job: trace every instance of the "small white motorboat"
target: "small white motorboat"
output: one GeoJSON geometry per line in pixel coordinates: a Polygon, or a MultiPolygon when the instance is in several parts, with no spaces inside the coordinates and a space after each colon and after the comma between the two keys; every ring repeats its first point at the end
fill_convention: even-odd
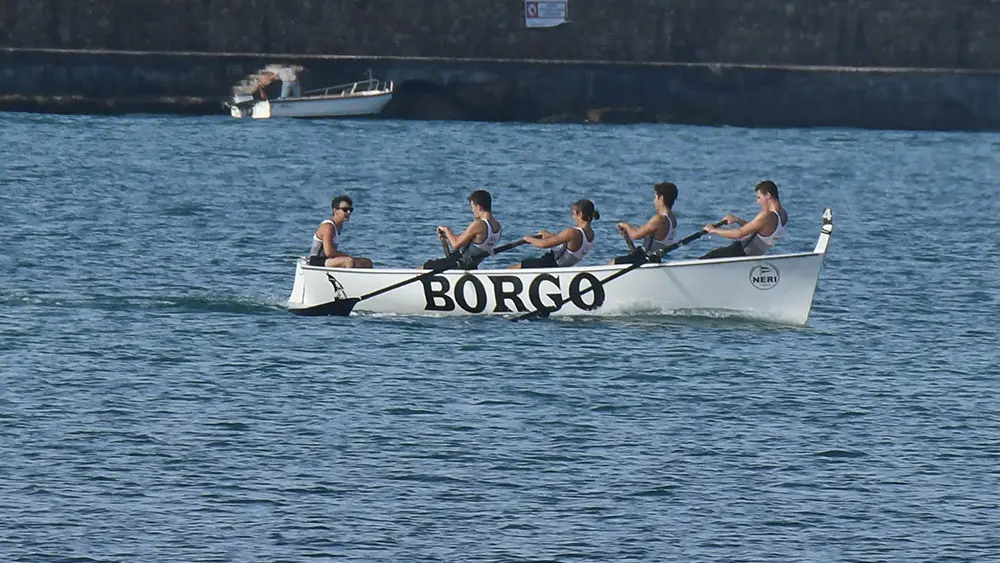
{"type": "MultiPolygon", "coordinates": [[[[298,259],[288,309],[299,315],[346,315],[352,312],[413,315],[498,315],[522,318],[537,316],[604,316],[641,314],[733,317],[804,326],[809,316],[818,279],[833,227],[832,212],[828,207],[823,214],[819,237],[813,252],[702,260],[687,260],[636,265],[600,265],[545,269],[487,270],[353,269],[310,266],[307,258],[298,259]]],[[[704,234],[704,230],[674,245],[682,245],[704,234]]]]}
{"type": "Polygon", "coordinates": [[[381,112],[392,98],[394,85],[391,81],[386,83],[372,78],[369,70],[367,79],[361,81],[306,91],[300,96],[271,99],[257,99],[252,92],[236,92],[227,104],[233,118],[267,119],[276,117],[327,118],[375,115],[381,112]]]}

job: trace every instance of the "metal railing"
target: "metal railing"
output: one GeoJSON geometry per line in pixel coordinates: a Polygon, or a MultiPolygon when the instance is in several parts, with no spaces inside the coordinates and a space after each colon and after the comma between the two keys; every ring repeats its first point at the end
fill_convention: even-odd
{"type": "Polygon", "coordinates": [[[345,96],[372,91],[392,89],[392,82],[383,82],[373,78],[371,68],[366,71],[367,79],[355,82],[326,87],[312,90],[304,91],[303,96],[311,94],[317,94],[323,96],[345,96]]]}
{"type": "Polygon", "coordinates": [[[342,96],[350,95],[361,92],[373,91],[387,88],[380,88],[383,84],[387,85],[390,83],[384,83],[376,79],[370,78],[365,80],[317,89],[304,91],[303,95],[342,96]]]}

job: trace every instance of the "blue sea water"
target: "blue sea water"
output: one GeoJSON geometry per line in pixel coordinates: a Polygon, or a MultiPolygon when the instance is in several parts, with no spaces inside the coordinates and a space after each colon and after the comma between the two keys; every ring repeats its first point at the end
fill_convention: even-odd
{"type": "MultiPolygon", "coordinates": [[[[663,125],[547,125],[373,120],[244,122],[219,118],[54,116],[6,113],[0,124],[0,561],[40,561],[985,561],[1000,561],[1000,410],[997,371],[999,134],[716,128],[663,125]],[[793,221],[780,251],[807,251],[815,244],[822,208],[833,207],[836,226],[807,328],[795,328],[721,319],[646,317],[518,323],[488,318],[299,318],[284,311],[295,265],[335,194],[349,192],[357,209],[344,233],[343,246],[384,266],[413,266],[441,253],[435,226],[468,224],[467,192],[484,187],[492,191],[506,237],[567,226],[572,201],[591,197],[602,214],[591,262],[603,262],[625,249],[613,224],[648,218],[654,181],[676,181],[681,235],[729,213],[753,215],[755,182],[775,179],[793,221]]],[[[677,251],[676,257],[694,257],[724,241],[706,238],[677,251]]]]}

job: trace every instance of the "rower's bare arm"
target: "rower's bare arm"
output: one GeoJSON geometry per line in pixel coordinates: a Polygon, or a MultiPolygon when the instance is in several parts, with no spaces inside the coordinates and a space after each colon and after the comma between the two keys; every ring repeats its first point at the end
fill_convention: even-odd
{"type": "Polygon", "coordinates": [[[461,248],[471,243],[476,242],[477,238],[481,238],[480,242],[485,241],[485,226],[482,221],[477,220],[469,224],[467,228],[461,235],[456,237],[452,233],[448,238],[452,248],[461,248]],[[482,237],[478,236],[482,233],[482,237]]]}
{"type": "Polygon", "coordinates": [[[743,219],[732,214],[727,214],[723,219],[729,224],[737,224],[743,226],[747,224],[747,221],[743,219]]]}
{"type": "Polygon", "coordinates": [[[737,230],[742,232],[741,238],[764,230],[769,230],[773,232],[775,225],[777,219],[772,212],[766,210],[762,210],[750,222],[746,222],[737,230]]]}
{"type": "Polygon", "coordinates": [[[568,228],[556,235],[546,231],[541,231],[540,234],[544,234],[548,236],[538,237],[527,236],[523,239],[537,248],[550,248],[571,240],[573,233],[579,233],[576,229],[568,228]]]}
{"type": "Polygon", "coordinates": [[[565,244],[572,250],[577,250],[582,244],[582,240],[576,245],[576,249],[572,248],[573,244],[572,243],[578,238],[582,236],[578,230],[573,228],[566,228],[557,235],[551,236],[545,239],[545,246],[542,248],[550,248],[561,244],[565,244]]]}
{"type": "Polygon", "coordinates": [[[739,228],[720,228],[708,223],[704,228],[705,232],[723,237],[729,239],[741,239],[755,233],[768,223],[766,223],[769,213],[762,210],[753,220],[747,222],[740,218],[732,215],[728,215],[723,219],[731,224],[739,224],[739,228]]]}
{"type": "Polygon", "coordinates": [[[650,220],[645,224],[637,228],[629,225],[627,229],[627,233],[630,238],[634,240],[640,239],[654,234],[661,228],[666,220],[666,218],[662,215],[657,214],[650,218],[650,220]]]}
{"type": "Polygon", "coordinates": [[[739,228],[731,229],[718,229],[712,232],[718,234],[730,239],[740,239],[758,232],[768,226],[773,214],[767,211],[762,211],[749,222],[744,221],[739,228]]]}
{"type": "Polygon", "coordinates": [[[536,247],[544,248],[541,244],[545,239],[538,235],[526,235],[522,237],[522,240],[536,247]]]}
{"type": "Polygon", "coordinates": [[[331,258],[341,256],[345,256],[345,254],[339,252],[336,246],[333,242],[333,231],[334,227],[327,222],[319,227],[317,234],[322,241],[323,245],[324,253],[326,257],[331,258]]]}
{"type": "Polygon", "coordinates": [[[338,250],[336,246],[331,244],[330,246],[330,250],[326,250],[326,245],[324,245],[327,258],[345,257],[349,257],[350,255],[345,253],[338,250]]]}

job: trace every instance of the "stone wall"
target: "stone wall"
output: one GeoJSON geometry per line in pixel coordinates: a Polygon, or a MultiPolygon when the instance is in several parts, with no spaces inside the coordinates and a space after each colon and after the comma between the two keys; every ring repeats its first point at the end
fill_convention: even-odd
{"type": "MultiPolygon", "coordinates": [[[[288,57],[281,62],[300,64],[308,69],[302,78],[305,88],[355,80],[370,68],[376,77],[395,82],[397,89],[384,113],[386,117],[426,119],[466,119],[495,121],[660,122],[757,126],[847,126],[900,129],[1000,130],[1000,71],[858,69],[714,64],[574,62],[378,57],[317,56],[288,57]]],[[[22,50],[0,48],[0,109],[76,113],[164,112],[226,115],[221,103],[235,81],[275,60],[255,55],[22,50]]]]}
{"type": "Polygon", "coordinates": [[[419,57],[458,57],[520,59],[689,62],[1000,69],[1000,0],[569,0],[569,24],[547,29],[525,29],[522,0],[0,0],[0,47],[308,54],[419,57]]]}

